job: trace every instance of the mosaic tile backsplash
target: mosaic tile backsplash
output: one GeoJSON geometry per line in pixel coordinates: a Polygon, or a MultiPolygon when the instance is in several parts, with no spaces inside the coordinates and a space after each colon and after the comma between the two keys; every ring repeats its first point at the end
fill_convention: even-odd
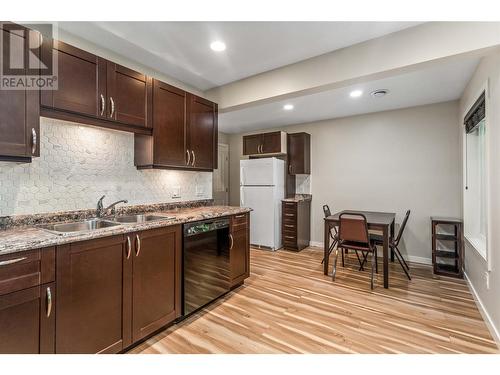
{"type": "Polygon", "coordinates": [[[51,119],[41,118],[41,145],[39,158],[34,158],[32,163],[21,164],[8,162],[0,162],[0,216],[44,213],[95,208],[97,200],[105,194],[105,205],[120,199],[127,199],[131,205],[200,200],[212,198],[212,172],[205,172],[162,170],[137,170],[134,165],[134,135],[129,133],[92,127],[51,119]]]}

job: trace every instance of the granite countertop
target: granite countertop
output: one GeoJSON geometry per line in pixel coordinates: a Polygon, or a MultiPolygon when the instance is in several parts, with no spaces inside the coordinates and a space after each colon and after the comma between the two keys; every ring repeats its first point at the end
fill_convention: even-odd
{"type": "Polygon", "coordinates": [[[303,201],[308,201],[312,200],[312,195],[308,194],[297,194],[293,197],[289,197],[282,200],[284,202],[295,202],[295,203],[303,201]]]}
{"type": "Polygon", "coordinates": [[[249,212],[251,208],[246,208],[227,206],[207,206],[203,207],[186,208],[156,212],[154,214],[173,217],[173,218],[138,224],[124,224],[117,226],[76,234],[72,234],[62,235],[54,234],[37,226],[13,228],[12,229],[0,230],[0,255],[53,246],[99,238],[109,236],[157,228],[212,218],[232,215],[249,212]]]}

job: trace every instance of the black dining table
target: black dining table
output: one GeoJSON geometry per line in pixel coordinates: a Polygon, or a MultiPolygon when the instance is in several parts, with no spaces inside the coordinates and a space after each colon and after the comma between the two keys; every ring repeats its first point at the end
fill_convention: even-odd
{"type": "MultiPolygon", "coordinates": [[[[394,238],[395,220],[396,213],[351,210],[344,210],[327,217],[324,220],[324,274],[328,275],[329,260],[328,251],[330,244],[330,235],[329,235],[331,228],[338,227],[340,223],[339,219],[339,215],[343,213],[359,213],[365,215],[369,231],[370,230],[381,231],[383,236],[383,262],[384,284],[384,288],[389,288],[389,246],[390,240],[394,238]]],[[[394,261],[394,255],[391,249],[391,261],[394,261]]]]}

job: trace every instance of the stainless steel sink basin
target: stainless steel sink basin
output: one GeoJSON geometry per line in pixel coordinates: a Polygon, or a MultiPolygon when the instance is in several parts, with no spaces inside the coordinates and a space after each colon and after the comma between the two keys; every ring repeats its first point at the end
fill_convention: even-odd
{"type": "Polygon", "coordinates": [[[72,234],[90,231],[112,227],[119,226],[119,223],[107,220],[99,219],[91,219],[77,222],[65,223],[57,223],[40,226],[46,230],[58,234],[72,234]]]}
{"type": "Polygon", "coordinates": [[[174,217],[172,216],[149,215],[145,214],[141,214],[139,215],[130,215],[118,216],[111,219],[109,219],[113,221],[122,224],[131,224],[144,223],[161,220],[165,220],[174,219],[174,217]]]}

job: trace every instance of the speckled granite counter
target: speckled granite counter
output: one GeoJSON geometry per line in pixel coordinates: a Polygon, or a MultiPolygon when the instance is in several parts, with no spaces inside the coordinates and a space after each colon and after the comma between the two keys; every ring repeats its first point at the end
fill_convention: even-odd
{"type": "Polygon", "coordinates": [[[287,202],[295,202],[308,201],[312,200],[312,195],[308,194],[297,194],[293,197],[291,197],[283,199],[282,201],[287,202]]]}
{"type": "Polygon", "coordinates": [[[204,206],[206,207],[185,208],[156,212],[154,214],[169,216],[173,216],[174,218],[145,223],[135,224],[123,224],[118,226],[96,230],[78,234],[66,235],[60,235],[54,234],[38,227],[22,227],[3,230],[0,230],[0,255],[70,243],[132,232],[145,230],[212,218],[239,214],[251,211],[249,208],[245,208],[226,206],[204,206]]]}

